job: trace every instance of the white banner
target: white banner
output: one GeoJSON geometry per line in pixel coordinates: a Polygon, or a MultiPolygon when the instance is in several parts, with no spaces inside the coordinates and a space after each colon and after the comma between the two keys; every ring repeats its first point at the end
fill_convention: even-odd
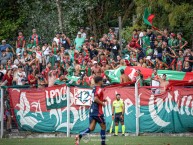
{"type": "Polygon", "coordinates": [[[79,105],[90,106],[91,105],[92,97],[92,89],[86,89],[74,88],[74,93],[75,101],[75,105],[79,105]]]}

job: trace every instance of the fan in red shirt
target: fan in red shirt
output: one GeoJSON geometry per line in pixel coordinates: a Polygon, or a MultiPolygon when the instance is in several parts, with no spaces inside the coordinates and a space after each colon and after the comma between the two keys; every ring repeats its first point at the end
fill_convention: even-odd
{"type": "Polygon", "coordinates": [[[140,48],[140,45],[135,41],[137,40],[133,40],[129,43],[128,47],[134,48],[135,49],[140,48]]]}
{"type": "Polygon", "coordinates": [[[31,70],[29,75],[28,76],[28,81],[30,85],[31,86],[35,86],[37,83],[37,77],[35,75],[35,71],[33,70],[31,70]]]}
{"type": "Polygon", "coordinates": [[[7,81],[5,82],[7,82],[6,85],[7,86],[12,86],[13,76],[12,75],[12,71],[13,70],[9,69],[6,74],[5,74],[3,78],[3,82],[7,81]]]}
{"type": "Polygon", "coordinates": [[[44,79],[45,77],[47,81],[48,79],[48,74],[51,68],[51,63],[49,62],[46,67],[43,71],[42,74],[44,77],[44,79]]]}

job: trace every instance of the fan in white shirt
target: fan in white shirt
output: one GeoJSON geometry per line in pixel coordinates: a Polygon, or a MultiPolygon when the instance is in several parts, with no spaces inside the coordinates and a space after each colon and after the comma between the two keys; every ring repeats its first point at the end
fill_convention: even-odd
{"type": "Polygon", "coordinates": [[[54,36],[53,43],[55,41],[60,48],[62,43],[62,38],[60,37],[60,33],[58,33],[57,33],[55,38],[54,36]]]}

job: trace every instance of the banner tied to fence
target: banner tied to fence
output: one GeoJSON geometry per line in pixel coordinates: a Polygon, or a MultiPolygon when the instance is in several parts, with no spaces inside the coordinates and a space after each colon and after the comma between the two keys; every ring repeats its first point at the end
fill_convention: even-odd
{"type": "MultiPolygon", "coordinates": [[[[67,128],[67,91],[67,85],[62,85],[60,86],[56,86],[43,89],[17,89],[11,88],[9,91],[11,103],[16,120],[20,129],[35,132],[66,132],[67,128]]],[[[139,90],[139,105],[140,111],[139,120],[140,128],[139,130],[141,133],[146,132],[186,132],[193,131],[193,88],[173,87],[172,90],[166,92],[158,96],[151,95],[151,90],[146,88],[141,87],[139,90]]],[[[104,88],[105,99],[107,100],[106,105],[103,109],[107,127],[107,131],[109,130],[112,120],[112,103],[115,99],[115,94],[119,93],[125,105],[125,115],[124,119],[126,128],[126,132],[134,133],[136,130],[136,124],[135,93],[135,87],[122,86],[120,85],[115,87],[115,86],[104,88]]],[[[88,113],[91,102],[92,89],[74,87],[70,87],[70,128],[71,133],[78,133],[89,125],[89,117],[88,113]]],[[[101,127],[97,126],[94,132],[99,132],[101,127]]]]}

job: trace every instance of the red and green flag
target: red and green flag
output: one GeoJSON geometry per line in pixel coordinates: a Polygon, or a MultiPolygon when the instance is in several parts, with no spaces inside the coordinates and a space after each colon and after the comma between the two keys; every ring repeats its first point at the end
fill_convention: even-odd
{"type": "Polygon", "coordinates": [[[155,16],[155,15],[150,13],[147,7],[144,12],[144,16],[143,17],[144,23],[150,26],[153,26],[152,23],[155,16]]]}
{"type": "MultiPolygon", "coordinates": [[[[120,83],[120,79],[121,73],[120,75],[120,70],[123,69],[126,75],[127,75],[131,78],[133,82],[136,80],[137,73],[135,72],[138,70],[140,70],[143,75],[144,80],[148,83],[148,81],[149,83],[153,74],[153,69],[140,67],[135,66],[133,67],[122,66],[114,70],[109,70],[105,71],[106,76],[109,78],[111,83],[120,83]]],[[[160,77],[164,74],[168,75],[167,76],[167,80],[171,80],[186,81],[193,80],[193,72],[183,72],[168,70],[158,70],[157,72],[160,77]]]]}

